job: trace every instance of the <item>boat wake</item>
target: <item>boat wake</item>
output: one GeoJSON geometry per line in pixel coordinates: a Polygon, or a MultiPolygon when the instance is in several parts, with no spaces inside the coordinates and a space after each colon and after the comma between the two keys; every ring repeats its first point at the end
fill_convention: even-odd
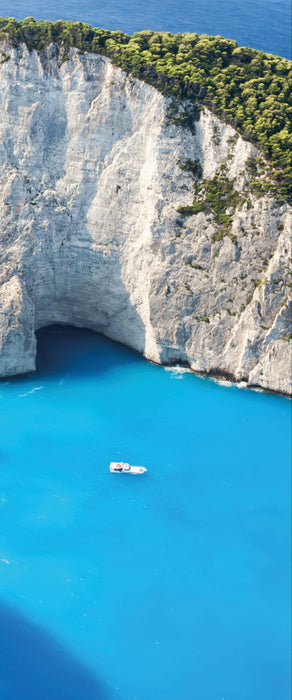
{"type": "Polygon", "coordinates": [[[35,387],[31,390],[23,394],[19,394],[18,397],[19,398],[25,397],[31,394],[33,394],[37,391],[42,390],[44,388],[43,384],[42,386],[36,387],[35,387]]]}

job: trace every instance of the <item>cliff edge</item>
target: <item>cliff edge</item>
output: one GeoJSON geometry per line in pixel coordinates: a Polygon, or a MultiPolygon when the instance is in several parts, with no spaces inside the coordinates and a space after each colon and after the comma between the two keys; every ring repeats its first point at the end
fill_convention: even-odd
{"type": "Polygon", "coordinates": [[[171,99],[114,66],[108,58],[72,49],[63,62],[53,44],[43,52],[29,51],[24,43],[16,48],[3,41],[0,50],[5,57],[0,66],[0,377],[34,371],[36,351],[35,330],[55,322],[89,327],[134,348],[157,363],[187,363],[195,372],[221,376],[285,394],[291,395],[291,237],[291,208],[273,191],[254,184],[264,182],[268,176],[268,164],[255,147],[204,107],[198,120],[186,128],[170,119],[171,99]]]}

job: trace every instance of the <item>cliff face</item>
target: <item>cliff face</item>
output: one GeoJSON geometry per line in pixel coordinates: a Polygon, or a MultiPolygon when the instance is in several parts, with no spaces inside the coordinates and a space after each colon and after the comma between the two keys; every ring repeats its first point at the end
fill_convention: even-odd
{"type": "Polygon", "coordinates": [[[71,51],[69,60],[59,61],[53,46],[45,54],[29,53],[25,46],[15,49],[3,44],[0,51],[5,58],[0,66],[0,371],[1,377],[34,370],[36,353],[35,330],[51,323],[68,323],[94,329],[133,347],[155,362],[187,362],[194,371],[227,376],[282,393],[291,393],[289,285],[291,209],[270,195],[258,197],[249,190],[251,177],[247,165],[258,156],[255,147],[238,136],[235,131],[204,109],[193,131],[169,122],[169,102],[155,89],[126,75],[103,57],[71,51]],[[238,195],[228,235],[221,236],[215,214],[207,208],[192,216],[180,216],[176,209],[193,203],[193,175],[181,165],[200,160],[203,178],[211,181],[222,169],[238,195]]]}

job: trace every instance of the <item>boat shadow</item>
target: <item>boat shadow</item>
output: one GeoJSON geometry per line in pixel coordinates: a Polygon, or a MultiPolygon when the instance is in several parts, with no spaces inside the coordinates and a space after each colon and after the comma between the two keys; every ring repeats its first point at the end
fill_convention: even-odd
{"type": "Polygon", "coordinates": [[[88,700],[113,700],[113,695],[109,693],[102,682],[68,652],[52,637],[17,611],[0,601],[0,696],[2,700],[79,700],[84,697],[88,700]]]}

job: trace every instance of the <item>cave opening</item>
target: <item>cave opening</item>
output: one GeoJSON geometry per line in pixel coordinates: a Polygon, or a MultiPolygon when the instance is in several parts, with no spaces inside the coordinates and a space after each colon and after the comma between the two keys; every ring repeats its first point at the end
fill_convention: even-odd
{"type": "Polygon", "coordinates": [[[80,376],[94,375],[108,370],[118,365],[127,365],[140,359],[138,353],[126,346],[99,333],[88,328],[82,328],[70,325],[55,324],[43,327],[36,332],[37,343],[36,376],[58,375],[64,373],[68,374],[72,372],[80,376]]]}

